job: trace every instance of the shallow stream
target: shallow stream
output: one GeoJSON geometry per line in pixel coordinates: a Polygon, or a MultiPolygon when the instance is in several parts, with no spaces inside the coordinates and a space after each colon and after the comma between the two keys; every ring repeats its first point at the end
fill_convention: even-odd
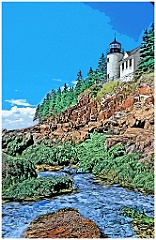
{"type": "Polygon", "coordinates": [[[82,217],[90,219],[94,221],[101,230],[103,232],[108,235],[109,238],[125,238],[129,237],[134,238],[136,237],[134,232],[130,224],[131,218],[125,217],[121,214],[122,207],[126,206],[130,207],[135,206],[143,209],[145,213],[149,216],[154,216],[154,199],[151,195],[145,196],[139,192],[129,191],[118,185],[108,186],[104,186],[95,182],[92,174],[81,173],[66,167],[63,171],[53,172],[40,172],[37,177],[48,177],[56,175],[64,175],[69,174],[74,181],[74,186],[78,189],[78,193],[63,196],[53,199],[47,199],[39,201],[33,202],[22,202],[24,203],[12,202],[6,203],[2,205],[2,238],[21,238],[22,233],[33,219],[43,214],[51,212],[55,212],[59,209],[67,207],[77,208],[79,211],[82,217]]]}

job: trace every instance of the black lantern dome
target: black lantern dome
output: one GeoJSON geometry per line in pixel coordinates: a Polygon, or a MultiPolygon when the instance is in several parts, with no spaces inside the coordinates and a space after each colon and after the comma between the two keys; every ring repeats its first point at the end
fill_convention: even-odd
{"type": "Polygon", "coordinates": [[[116,40],[116,36],[115,35],[114,41],[110,43],[110,45],[108,46],[110,46],[108,50],[107,49],[107,54],[112,53],[123,53],[124,51],[121,47],[121,43],[120,43],[116,40]]]}
{"type": "Polygon", "coordinates": [[[112,53],[116,52],[120,53],[121,49],[121,44],[120,43],[116,41],[116,37],[115,37],[113,42],[110,43],[110,53],[112,53]]]}

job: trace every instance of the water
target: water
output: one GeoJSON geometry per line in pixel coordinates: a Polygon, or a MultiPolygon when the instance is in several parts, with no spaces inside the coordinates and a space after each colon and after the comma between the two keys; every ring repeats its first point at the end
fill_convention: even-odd
{"type": "Polygon", "coordinates": [[[64,171],[54,172],[44,172],[39,173],[39,177],[41,176],[48,177],[56,175],[64,175],[69,174],[73,178],[75,187],[79,190],[76,194],[67,195],[51,200],[51,199],[34,202],[28,202],[20,203],[16,202],[6,203],[2,205],[2,212],[3,216],[2,221],[2,232],[3,238],[21,238],[22,233],[33,219],[39,216],[50,212],[54,212],[61,208],[70,207],[78,209],[82,217],[90,219],[94,221],[101,230],[103,232],[108,235],[109,238],[125,238],[129,237],[134,238],[136,237],[134,232],[130,224],[131,218],[125,217],[121,214],[121,211],[124,206],[135,206],[143,209],[145,213],[149,216],[154,216],[154,198],[151,196],[145,196],[138,192],[129,191],[117,185],[109,186],[105,186],[96,183],[93,179],[93,175],[89,174],[85,174],[79,171],[81,173],[76,173],[76,170],[71,170],[67,167],[64,171]]]}

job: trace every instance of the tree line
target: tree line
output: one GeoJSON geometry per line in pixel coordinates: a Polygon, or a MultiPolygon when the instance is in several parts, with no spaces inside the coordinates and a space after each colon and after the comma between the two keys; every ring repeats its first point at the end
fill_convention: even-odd
{"type": "MultiPolygon", "coordinates": [[[[91,66],[88,73],[86,79],[84,79],[81,70],[77,73],[76,86],[74,87],[68,87],[66,83],[64,85],[63,90],[59,87],[57,90],[53,89],[46,95],[41,104],[37,106],[34,118],[34,121],[37,120],[40,122],[45,119],[52,115],[57,116],[61,112],[71,106],[77,104],[78,95],[95,84],[99,83],[103,83],[107,81],[107,65],[103,52],[98,62],[98,66],[96,70],[93,70],[91,66]]],[[[144,73],[149,72],[154,72],[154,24],[152,24],[149,29],[145,29],[140,48],[140,61],[138,69],[135,76],[140,76],[144,73]]]]}
{"type": "Polygon", "coordinates": [[[154,72],[154,24],[152,24],[148,30],[147,28],[144,32],[143,38],[142,41],[140,48],[140,61],[139,66],[137,71],[137,75],[140,76],[144,73],[149,72],[154,72]]]}
{"type": "Polygon", "coordinates": [[[76,86],[74,87],[68,87],[66,83],[64,85],[63,90],[59,87],[57,90],[53,89],[47,94],[43,100],[43,102],[37,106],[34,118],[34,121],[37,120],[40,122],[48,117],[52,115],[56,116],[61,112],[69,107],[74,105],[78,103],[77,102],[78,95],[91,86],[100,82],[105,82],[106,80],[106,57],[105,59],[103,52],[98,62],[98,66],[96,70],[93,70],[91,66],[88,73],[86,79],[84,79],[81,70],[77,73],[76,86]]]}

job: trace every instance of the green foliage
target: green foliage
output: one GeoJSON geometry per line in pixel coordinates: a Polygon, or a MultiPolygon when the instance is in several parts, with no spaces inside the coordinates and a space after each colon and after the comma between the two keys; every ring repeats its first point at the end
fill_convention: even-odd
{"type": "Polygon", "coordinates": [[[56,150],[57,151],[56,154],[56,158],[59,166],[60,165],[69,165],[69,163],[77,163],[78,159],[77,157],[77,153],[73,145],[69,144],[70,143],[65,143],[65,144],[58,146],[56,150]]]}
{"type": "Polygon", "coordinates": [[[97,99],[99,99],[105,96],[105,94],[111,93],[115,87],[117,87],[121,85],[122,85],[122,83],[117,81],[113,81],[105,83],[97,94],[97,99]]]}
{"type": "Polygon", "coordinates": [[[138,76],[142,75],[145,72],[154,72],[154,24],[152,24],[149,30],[146,29],[144,33],[144,34],[140,49],[140,60],[139,67],[137,73],[138,76]]]}
{"type": "Polygon", "coordinates": [[[113,146],[107,151],[104,146],[104,143],[107,137],[105,135],[98,133],[94,133],[90,134],[90,138],[80,144],[76,145],[77,157],[79,161],[78,163],[78,167],[82,168],[84,171],[93,173],[99,178],[103,180],[104,182],[119,183],[123,186],[130,188],[136,188],[142,191],[149,193],[154,193],[154,176],[152,173],[148,172],[144,164],[140,163],[138,154],[136,153],[126,154],[125,148],[122,144],[118,144],[113,146]]]}
{"type": "Polygon", "coordinates": [[[58,146],[49,145],[45,143],[42,142],[42,143],[32,146],[23,151],[22,157],[26,158],[27,159],[32,159],[33,163],[36,165],[47,164],[53,166],[59,165],[61,166],[65,165],[69,165],[69,163],[77,163],[78,159],[77,158],[77,154],[75,149],[74,146],[68,143],[63,144],[58,146]]]}
{"type": "Polygon", "coordinates": [[[154,218],[146,216],[142,210],[141,211],[133,208],[125,207],[122,209],[122,213],[125,217],[126,216],[133,218],[134,221],[143,224],[147,224],[154,223],[154,218]]]}
{"type": "Polygon", "coordinates": [[[50,197],[54,196],[64,189],[67,189],[72,186],[72,182],[69,178],[62,176],[61,177],[49,178],[44,178],[28,179],[18,183],[12,186],[8,189],[3,189],[3,199],[8,199],[13,200],[11,199],[18,200],[22,200],[29,197],[29,198],[40,197],[50,197]]]}
{"type": "MultiPolygon", "coordinates": [[[[33,162],[27,159],[20,158],[8,156],[8,155],[3,153],[2,156],[2,160],[3,164],[7,165],[7,174],[3,180],[2,181],[2,191],[3,199],[16,200],[21,200],[30,197],[30,198],[37,197],[49,197],[53,196],[57,194],[63,189],[67,189],[71,187],[72,186],[72,182],[69,178],[62,176],[63,177],[45,178],[37,178],[37,173],[36,175],[35,167],[33,162]]],[[[47,154],[46,150],[44,153],[47,154]]]]}
{"type": "Polygon", "coordinates": [[[137,238],[148,238],[153,239],[154,237],[154,218],[146,216],[144,213],[144,212],[140,207],[136,207],[134,206],[132,207],[124,207],[122,210],[122,214],[125,216],[131,217],[132,219],[132,225],[135,232],[137,238]]]}
{"type": "Polygon", "coordinates": [[[103,52],[99,60],[98,65],[97,71],[98,77],[98,81],[106,81],[107,79],[107,66],[106,57],[105,59],[103,52]]]}
{"type": "Polygon", "coordinates": [[[149,192],[147,193],[151,193],[151,195],[154,191],[154,175],[148,172],[142,172],[138,174],[137,174],[132,181],[132,185],[135,186],[140,189],[145,189],[149,192]]]}
{"type": "Polygon", "coordinates": [[[121,156],[123,156],[125,153],[125,148],[122,144],[118,144],[113,146],[109,149],[111,150],[108,150],[108,154],[111,158],[115,158],[121,156]]]}
{"type": "Polygon", "coordinates": [[[145,166],[146,171],[150,172],[153,176],[154,174],[154,154],[153,154],[149,156],[148,156],[144,162],[143,161],[143,165],[145,166]]]}
{"type": "Polygon", "coordinates": [[[35,165],[48,164],[53,166],[58,164],[56,156],[56,148],[52,146],[48,146],[44,143],[39,143],[41,144],[34,145],[29,147],[25,150],[23,151],[22,156],[22,157],[27,159],[31,159],[35,165]]]}
{"type": "MultiPolygon", "coordinates": [[[[90,69],[87,75],[87,79],[83,79],[83,78],[81,70],[77,73],[76,86],[74,87],[67,87],[67,86],[66,82],[64,85],[64,89],[58,88],[58,90],[57,91],[53,90],[46,95],[41,104],[38,104],[35,114],[34,119],[34,121],[37,120],[40,122],[45,119],[52,115],[56,116],[60,113],[65,110],[69,107],[74,105],[77,104],[78,95],[85,91],[87,89],[95,84],[100,83],[106,81],[106,60],[104,56],[104,54],[103,53],[100,59],[99,58],[98,66],[96,70],[93,70],[90,66],[90,69]]],[[[99,89],[96,85],[93,91],[93,98],[94,96],[95,98],[96,94],[95,92],[99,91],[99,89]]]]}
{"type": "Polygon", "coordinates": [[[93,84],[93,85],[85,90],[84,93],[89,93],[91,101],[94,101],[96,99],[97,95],[97,94],[100,90],[102,87],[102,86],[97,84],[93,84]]]}
{"type": "Polygon", "coordinates": [[[25,143],[22,137],[16,136],[18,137],[14,136],[12,138],[8,139],[7,140],[6,144],[6,148],[8,148],[9,154],[13,156],[14,156],[18,153],[21,153],[24,148],[25,144],[25,143]]]}
{"type": "Polygon", "coordinates": [[[97,133],[92,133],[94,134],[90,134],[90,139],[89,139],[82,143],[76,146],[77,154],[79,161],[79,167],[84,169],[84,171],[90,172],[94,172],[93,168],[94,169],[98,168],[97,164],[103,163],[102,162],[104,155],[106,156],[104,149],[104,143],[106,139],[106,136],[104,135],[100,135],[97,133]],[[101,151],[101,155],[99,154],[101,151]]]}
{"type": "Polygon", "coordinates": [[[8,169],[6,179],[5,177],[2,183],[3,184],[3,188],[6,188],[19,182],[21,182],[27,179],[34,178],[38,177],[37,176],[33,162],[27,160],[22,158],[12,157],[8,156],[8,155],[3,153],[2,156],[2,162],[6,164],[8,169]]]}

